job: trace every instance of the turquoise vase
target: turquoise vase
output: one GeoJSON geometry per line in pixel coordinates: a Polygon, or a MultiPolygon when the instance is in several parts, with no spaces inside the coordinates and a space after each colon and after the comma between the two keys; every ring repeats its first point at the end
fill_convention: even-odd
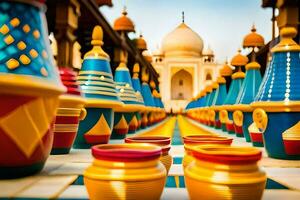
{"type": "Polygon", "coordinates": [[[108,55],[102,50],[101,45],[103,44],[102,40],[103,34],[101,26],[96,26],[93,31],[91,44],[93,45],[93,49],[85,54],[81,69],[78,78],[78,82],[87,101],[86,108],[87,114],[84,120],[80,121],[78,132],[73,147],[76,148],[89,148],[94,145],[108,143],[113,128],[114,112],[115,108],[122,107],[123,103],[120,100],[112,74],[108,55]]]}
{"type": "Polygon", "coordinates": [[[283,159],[300,160],[300,154],[299,135],[298,123],[300,119],[300,64],[300,46],[295,41],[291,40],[296,36],[297,32],[295,28],[287,27],[280,30],[281,40],[279,44],[272,48],[272,59],[265,74],[257,95],[254,101],[251,105],[255,109],[253,115],[253,120],[262,131],[263,135],[264,144],[269,157],[283,159]]]}

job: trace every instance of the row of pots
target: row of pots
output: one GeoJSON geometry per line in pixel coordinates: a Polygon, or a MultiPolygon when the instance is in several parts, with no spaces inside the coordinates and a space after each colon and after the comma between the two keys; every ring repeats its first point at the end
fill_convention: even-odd
{"type": "MultiPolygon", "coordinates": [[[[206,89],[193,101],[189,105],[186,110],[188,116],[193,119],[201,123],[224,131],[230,134],[236,134],[237,137],[244,137],[247,142],[252,142],[253,146],[265,147],[269,157],[280,159],[300,160],[300,131],[299,133],[300,119],[299,88],[300,83],[298,79],[299,74],[300,52],[300,46],[292,39],[297,33],[296,29],[290,27],[286,27],[281,30],[281,42],[271,50],[271,58],[268,64],[263,78],[261,78],[260,71],[260,66],[257,62],[253,61],[247,64],[248,60],[245,56],[240,63],[232,61],[232,65],[236,67],[236,72],[231,76],[232,80],[227,94],[226,89],[226,82],[223,75],[217,80],[218,87],[212,90],[206,89]],[[246,70],[246,75],[241,69],[245,66],[246,70]],[[212,102],[207,104],[211,98],[215,99],[212,102]]],[[[240,54],[235,57],[244,57],[240,54]]]]}
{"type": "MultiPolygon", "coordinates": [[[[12,178],[24,176],[39,172],[43,168],[53,145],[52,154],[68,153],[75,140],[74,148],[88,148],[96,144],[107,143],[112,133],[117,135],[121,131],[124,138],[127,131],[134,132],[142,123],[144,127],[160,121],[166,116],[162,104],[146,104],[149,97],[154,102],[148,82],[144,81],[141,90],[134,88],[127,67],[117,70],[114,78],[112,74],[109,62],[109,57],[101,48],[103,36],[102,28],[96,25],[92,37],[92,42],[93,49],[85,55],[82,68],[78,75],[69,69],[63,68],[59,72],[55,66],[49,42],[45,14],[45,2],[37,0],[20,1],[16,0],[5,0],[0,2],[0,58],[0,109],[0,178],[12,178]],[[148,88],[147,100],[143,95],[143,88],[148,88]],[[126,118],[121,123],[114,122],[121,115],[120,119],[126,118]],[[122,117],[130,112],[129,117],[122,117]]],[[[158,94],[154,97],[160,102],[158,94]]]]}
{"type": "MultiPolygon", "coordinates": [[[[126,144],[108,145],[99,145],[92,147],[92,153],[95,159],[92,165],[85,170],[84,175],[84,182],[88,192],[90,199],[160,199],[166,180],[172,158],[167,153],[170,147],[170,138],[166,137],[148,136],[142,136],[125,139],[126,144]]],[[[192,199],[261,199],[266,182],[266,175],[257,167],[257,162],[261,157],[261,152],[255,148],[237,147],[229,147],[233,139],[209,135],[195,135],[182,138],[185,144],[185,155],[183,160],[185,183],[191,200],[192,199]]]]}

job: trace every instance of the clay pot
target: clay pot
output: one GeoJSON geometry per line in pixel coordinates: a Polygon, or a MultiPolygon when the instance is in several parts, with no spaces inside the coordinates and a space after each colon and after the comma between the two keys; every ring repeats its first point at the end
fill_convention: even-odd
{"type": "Polygon", "coordinates": [[[108,144],[104,145],[99,145],[92,147],[92,154],[95,159],[92,165],[85,170],[84,175],[84,182],[91,200],[129,199],[136,200],[144,199],[149,200],[160,199],[166,180],[166,170],[159,160],[161,153],[161,148],[157,146],[148,144],[121,144],[113,145],[108,144]]]}
{"type": "Polygon", "coordinates": [[[195,160],[192,154],[192,148],[197,146],[214,144],[215,145],[231,145],[233,139],[219,136],[211,135],[191,135],[189,136],[183,137],[185,152],[182,163],[184,168],[190,164],[191,162],[195,160]]]}
{"type": "Polygon", "coordinates": [[[59,101],[59,107],[56,116],[54,127],[54,139],[51,154],[69,154],[70,150],[73,145],[78,129],[79,121],[84,119],[86,115],[86,110],[84,109],[85,101],[81,94],[81,91],[78,84],[76,80],[76,73],[69,68],[60,68],[60,76],[63,83],[67,88],[67,93],[60,96],[59,101]]]}
{"type": "Polygon", "coordinates": [[[233,199],[237,200],[250,199],[256,200],[257,199],[261,199],[265,186],[267,177],[265,173],[259,169],[257,163],[261,158],[261,153],[259,150],[252,147],[229,147],[217,145],[208,145],[206,146],[201,146],[192,148],[192,153],[196,160],[192,162],[184,169],[185,183],[191,200],[200,199],[233,199]]]}
{"type": "Polygon", "coordinates": [[[90,51],[85,54],[81,69],[78,76],[78,82],[86,99],[86,103],[85,107],[87,114],[84,120],[80,121],[78,132],[73,147],[81,149],[84,148],[89,148],[94,145],[108,143],[113,128],[114,110],[124,105],[120,100],[113,77],[109,61],[110,59],[108,55],[103,50],[101,46],[103,43],[103,32],[101,26],[95,26],[93,30],[91,43],[93,47],[90,51]]]}
{"type": "Polygon", "coordinates": [[[138,136],[134,137],[130,137],[125,139],[125,143],[147,143],[157,145],[161,147],[162,149],[162,154],[160,160],[164,165],[166,167],[167,173],[168,173],[173,161],[172,157],[169,153],[169,151],[171,147],[171,139],[170,137],[156,136],[138,136]]]}
{"type": "Polygon", "coordinates": [[[1,54],[0,67],[0,160],[0,178],[15,178],[30,175],[41,171],[48,157],[51,150],[53,139],[53,131],[52,129],[59,100],[59,95],[66,91],[59,78],[58,72],[53,62],[53,58],[49,43],[45,13],[45,6],[43,2],[30,0],[26,1],[0,1],[0,21],[1,33],[0,50],[1,54]]]}

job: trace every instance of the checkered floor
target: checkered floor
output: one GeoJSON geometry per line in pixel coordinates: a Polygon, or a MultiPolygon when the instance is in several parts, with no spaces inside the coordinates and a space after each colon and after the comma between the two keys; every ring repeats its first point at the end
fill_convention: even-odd
{"type": "MultiPolygon", "coordinates": [[[[0,180],[0,199],[6,199],[10,198],[19,199],[64,199],[85,200],[89,198],[85,188],[82,175],[85,168],[90,165],[93,159],[89,150],[74,150],[68,155],[54,156],[50,156],[44,169],[40,174],[33,176],[20,179],[10,180],[0,180]]],[[[264,156],[262,160],[259,164],[266,172],[268,176],[268,180],[264,194],[263,199],[272,200],[283,199],[294,200],[300,200],[300,161],[289,161],[277,160],[268,158],[264,151],[264,156]]],[[[182,166],[181,164],[184,150],[181,141],[179,128],[175,118],[169,118],[161,123],[147,130],[137,133],[140,134],[158,132],[169,132],[173,134],[172,147],[170,153],[173,157],[173,164],[170,170],[162,197],[163,200],[184,200],[189,198],[185,186],[182,166]]],[[[199,131],[216,131],[198,124],[198,123],[182,117],[181,121],[185,119],[188,126],[192,126],[193,130],[199,129],[199,131]]],[[[250,144],[245,142],[242,138],[234,138],[233,145],[250,146],[250,144]]],[[[123,141],[112,141],[118,143],[123,141]]],[[[220,134],[226,134],[220,131],[219,131],[220,134]]]]}

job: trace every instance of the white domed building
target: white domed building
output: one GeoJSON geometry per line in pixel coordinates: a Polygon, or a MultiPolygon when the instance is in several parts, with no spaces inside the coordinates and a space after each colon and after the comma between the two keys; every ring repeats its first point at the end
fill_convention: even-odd
{"type": "Polygon", "coordinates": [[[192,97],[194,97],[207,85],[216,79],[219,74],[219,70],[222,66],[214,62],[214,52],[209,47],[203,51],[204,44],[202,38],[183,22],[171,32],[164,37],[160,48],[153,52],[153,59],[152,63],[156,70],[160,75],[160,92],[165,106],[168,111],[179,112],[185,107],[192,97]]]}

